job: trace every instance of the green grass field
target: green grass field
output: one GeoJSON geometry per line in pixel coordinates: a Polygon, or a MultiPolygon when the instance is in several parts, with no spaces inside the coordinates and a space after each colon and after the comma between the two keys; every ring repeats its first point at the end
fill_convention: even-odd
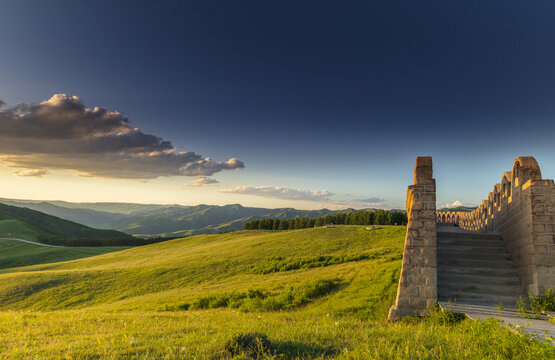
{"type": "Polygon", "coordinates": [[[451,322],[438,315],[420,320],[413,319],[393,324],[386,323],[387,312],[395,297],[406,227],[385,227],[370,231],[360,226],[338,226],[281,232],[239,232],[217,235],[200,235],[71,261],[0,270],[0,359],[189,359],[248,358],[248,351],[244,349],[236,353],[224,351],[224,345],[236,334],[260,333],[266,336],[274,350],[260,353],[260,358],[291,359],[422,359],[555,359],[555,348],[507,330],[495,322],[451,322]]]}
{"type": "MultiPolygon", "coordinates": [[[[49,247],[30,244],[13,240],[4,240],[0,239],[0,269],[12,268],[30,265],[50,263],[72,260],[88,257],[125,249],[130,247],[49,247]]],[[[49,234],[41,228],[22,220],[13,219],[11,220],[0,220],[0,238],[15,238],[22,239],[34,242],[38,242],[38,236],[42,234],[49,234]]]]}
{"type": "Polygon", "coordinates": [[[38,264],[42,264],[73,260],[125,249],[125,247],[46,247],[10,240],[0,240],[0,269],[12,268],[38,264]]]}
{"type": "Polygon", "coordinates": [[[42,229],[32,224],[26,222],[22,220],[11,219],[9,220],[0,220],[0,237],[13,237],[27,240],[32,241],[38,241],[38,236],[45,233],[42,229]]]}

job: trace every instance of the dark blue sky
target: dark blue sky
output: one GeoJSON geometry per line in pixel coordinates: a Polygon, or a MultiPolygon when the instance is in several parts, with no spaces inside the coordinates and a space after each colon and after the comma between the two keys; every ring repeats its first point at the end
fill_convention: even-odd
{"type": "Polygon", "coordinates": [[[227,185],[279,186],[311,190],[324,189],[349,197],[382,197],[387,204],[403,206],[405,187],[411,181],[414,158],[418,155],[434,156],[440,202],[461,201],[472,204],[485,197],[517,155],[535,155],[546,177],[555,177],[555,2],[551,1],[204,1],[15,1],[0,3],[0,98],[10,104],[44,101],[56,92],[79,96],[89,107],[100,106],[124,112],[135,126],[171,141],[180,150],[192,151],[221,160],[236,156],[246,164],[244,172],[215,175],[227,185]]]}

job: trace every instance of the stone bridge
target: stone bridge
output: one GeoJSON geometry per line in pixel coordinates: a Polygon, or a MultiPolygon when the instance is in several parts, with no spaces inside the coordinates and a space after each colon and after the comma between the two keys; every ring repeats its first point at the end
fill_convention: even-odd
{"type": "Polygon", "coordinates": [[[436,211],[436,190],[431,157],[418,157],[416,161],[413,184],[408,187],[406,204],[408,220],[403,260],[396,300],[390,311],[389,320],[395,320],[404,316],[420,316],[425,314],[431,305],[443,300],[453,300],[464,303],[514,306],[516,301],[527,294],[540,295],[550,288],[555,290],[555,186],[553,180],[542,180],[540,169],[534,157],[516,157],[511,170],[502,174],[501,180],[475,210],[470,212],[436,211]]]}

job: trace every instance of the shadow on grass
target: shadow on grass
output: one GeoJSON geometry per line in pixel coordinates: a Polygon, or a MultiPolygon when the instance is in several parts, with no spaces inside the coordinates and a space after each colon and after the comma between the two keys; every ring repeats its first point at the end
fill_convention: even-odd
{"type": "Polygon", "coordinates": [[[276,352],[281,355],[283,355],[285,359],[296,358],[321,358],[325,356],[334,356],[338,354],[337,350],[331,347],[325,347],[318,345],[310,345],[298,342],[292,341],[286,341],[284,342],[279,342],[275,344],[276,352]]]}

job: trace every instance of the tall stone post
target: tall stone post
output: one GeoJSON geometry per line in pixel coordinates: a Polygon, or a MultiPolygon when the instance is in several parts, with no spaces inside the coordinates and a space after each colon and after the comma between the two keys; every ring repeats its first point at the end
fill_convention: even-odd
{"type": "Polygon", "coordinates": [[[394,321],[405,316],[421,316],[426,314],[430,306],[437,302],[437,245],[436,222],[436,188],[431,157],[417,157],[414,174],[414,184],[408,187],[406,205],[408,219],[407,230],[402,266],[396,300],[389,313],[388,321],[394,321]]]}

